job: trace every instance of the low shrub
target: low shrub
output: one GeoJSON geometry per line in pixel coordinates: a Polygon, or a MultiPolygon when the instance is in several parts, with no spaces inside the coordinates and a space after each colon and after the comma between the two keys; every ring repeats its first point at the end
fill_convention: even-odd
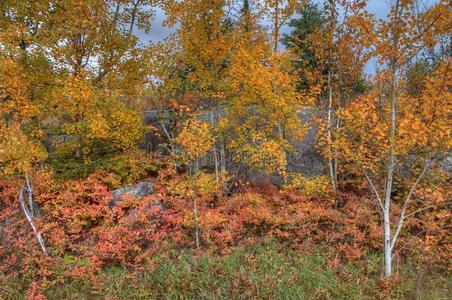
{"type": "MultiPolygon", "coordinates": [[[[283,191],[271,186],[244,186],[240,192],[228,197],[211,191],[212,177],[200,177],[198,181],[208,188],[197,188],[198,210],[201,248],[195,248],[193,205],[190,179],[173,172],[166,180],[154,183],[155,195],[139,198],[124,197],[113,204],[107,177],[102,174],[94,174],[85,179],[61,181],[53,178],[52,174],[44,172],[33,178],[35,195],[42,214],[37,224],[44,236],[50,255],[42,254],[16,199],[22,183],[20,179],[0,180],[0,284],[5,298],[19,298],[28,293],[36,298],[43,293],[52,299],[61,299],[73,293],[76,298],[95,298],[99,295],[125,295],[119,298],[179,297],[184,298],[239,298],[239,294],[246,298],[342,298],[341,294],[360,297],[372,292],[352,283],[359,279],[374,287],[383,289],[382,295],[408,295],[413,292],[422,294],[425,286],[443,286],[438,295],[445,295],[444,280],[431,274],[450,274],[450,264],[445,263],[450,252],[447,228],[450,219],[444,211],[424,211],[409,222],[395,257],[396,264],[417,271],[414,276],[397,267],[396,274],[402,279],[392,282],[380,281],[381,269],[381,230],[374,202],[361,190],[336,195],[336,201],[328,197],[310,197],[289,191],[283,191]],[[304,271],[306,257],[312,257],[315,264],[304,271]],[[422,287],[413,277],[428,281],[422,287]],[[133,281],[130,289],[121,286],[133,281]],[[255,247],[270,242],[272,246],[255,247]]],[[[441,198],[440,194],[429,194],[441,198]]]]}

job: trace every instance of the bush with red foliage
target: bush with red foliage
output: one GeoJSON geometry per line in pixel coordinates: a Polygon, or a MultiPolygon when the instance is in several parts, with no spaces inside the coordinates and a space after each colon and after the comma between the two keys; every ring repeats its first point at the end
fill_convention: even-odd
{"type": "Polygon", "coordinates": [[[48,256],[41,252],[27,222],[22,214],[17,198],[21,184],[20,180],[9,180],[0,182],[1,203],[0,218],[0,242],[2,246],[0,253],[0,271],[9,279],[19,279],[23,281],[35,279],[43,280],[49,283],[60,280],[65,276],[74,276],[94,278],[94,274],[103,266],[109,264],[119,264],[132,268],[146,265],[146,261],[151,259],[153,253],[160,247],[164,247],[167,242],[171,240],[173,231],[176,241],[180,228],[179,213],[171,209],[161,209],[153,204],[156,199],[152,197],[138,198],[125,198],[111,206],[111,194],[100,178],[93,175],[85,180],[73,181],[54,181],[48,173],[34,178],[35,197],[43,216],[37,223],[50,250],[48,256]],[[63,269],[58,269],[54,266],[63,266],[63,269]]]}
{"type": "MultiPolygon", "coordinates": [[[[157,194],[142,198],[126,197],[112,205],[112,197],[107,185],[100,176],[93,175],[84,180],[70,181],[55,181],[50,174],[43,173],[34,178],[35,197],[42,212],[38,225],[50,250],[48,255],[42,254],[17,201],[21,183],[19,179],[0,181],[0,275],[0,283],[13,279],[23,283],[25,291],[31,282],[38,282],[42,285],[47,286],[63,281],[68,277],[80,277],[96,283],[96,274],[104,265],[121,265],[130,269],[145,268],[153,264],[152,258],[155,253],[173,247],[194,249],[192,199],[178,198],[167,191],[167,182],[154,183],[157,194]],[[162,201],[165,207],[154,205],[156,200],[162,201]]],[[[307,250],[322,247],[325,251],[325,256],[335,265],[341,260],[357,260],[370,251],[380,250],[382,246],[380,221],[374,203],[370,199],[365,188],[348,193],[338,194],[335,201],[327,197],[323,199],[305,197],[270,186],[251,187],[246,184],[241,192],[219,199],[199,194],[199,224],[201,231],[201,246],[211,251],[228,252],[232,247],[256,243],[263,239],[275,239],[291,248],[307,250]]],[[[422,260],[444,265],[451,248],[447,230],[450,222],[450,212],[427,210],[415,216],[407,224],[406,233],[401,237],[398,258],[408,253],[422,260]]],[[[32,286],[30,293],[38,295],[37,286],[32,286]]]]}

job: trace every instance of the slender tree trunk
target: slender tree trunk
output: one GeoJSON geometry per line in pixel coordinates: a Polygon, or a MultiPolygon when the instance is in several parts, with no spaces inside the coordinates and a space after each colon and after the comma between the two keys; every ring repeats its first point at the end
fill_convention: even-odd
{"type": "Polygon", "coordinates": [[[384,261],[385,273],[385,277],[389,278],[392,274],[392,253],[391,240],[390,215],[389,205],[386,205],[386,200],[383,212],[383,216],[384,220],[383,224],[384,228],[384,261]]]}
{"type": "Polygon", "coordinates": [[[390,127],[390,141],[388,158],[387,175],[385,188],[384,205],[384,209],[383,213],[384,217],[384,242],[385,264],[385,277],[391,277],[392,273],[392,256],[390,218],[391,197],[393,184],[395,163],[395,155],[394,151],[396,132],[396,109],[397,111],[396,74],[397,71],[395,62],[393,62],[391,68],[392,77],[391,82],[391,104],[390,127]]]}
{"type": "MultiPolygon", "coordinates": [[[[199,230],[198,217],[197,197],[197,182],[194,182],[193,191],[193,210],[195,225],[195,243],[197,248],[201,247],[200,246],[199,230]]],[[[197,158],[193,163],[193,173],[196,177],[199,167],[198,159],[197,158]]]]}
{"type": "MultiPolygon", "coordinates": [[[[221,139],[220,137],[219,150],[219,155],[220,159],[219,163],[220,167],[220,174],[221,174],[220,178],[223,182],[223,187],[226,188],[225,182],[224,181],[222,177],[223,177],[226,172],[226,153],[225,146],[224,135],[221,139]]],[[[217,104],[216,109],[216,119],[218,123],[220,120],[220,115],[219,108],[220,110],[219,104],[217,104]]]]}
{"type": "Polygon", "coordinates": [[[276,53],[278,49],[279,30],[279,1],[277,0],[275,2],[275,10],[274,29],[274,52],[276,53]]]}
{"type": "Polygon", "coordinates": [[[250,15],[250,9],[249,0],[244,0],[243,2],[242,13],[243,17],[244,15],[245,21],[245,32],[249,32],[250,28],[251,28],[250,15]]]}
{"type": "MultiPolygon", "coordinates": [[[[383,211],[384,223],[384,245],[385,267],[385,276],[388,278],[392,276],[392,251],[393,249],[391,233],[391,224],[390,217],[391,197],[393,185],[395,164],[395,151],[394,151],[396,139],[396,126],[397,104],[397,57],[391,59],[390,63],[391,71],[391,92],[390,99],[391,103],[390,122],[389,151],[388,155],[387,172],[384,197],[384,207],[383,211]]],[[[399,36],[397,30],[398,31],[400,0],[397,0],[395,6],[395,21],[396,31],[393,37],[393,47],[397,49],[399,42],[399,36]]]]}
{"type": "MultiPolygon", "coordinates": [[[[217,150],[216,143],[214,143],[213,148],[214,163],[215,167],[215,174],[216,182],[219,182],[219,170],[218,161],[217,150]]],[[[213,108],[210,112],[211,120],[211,126],[213,127],[215,123],[214,122],[214,117],[213,108]]]]}
{"type": "Polygon", "coordinates": [[[25,175],[26,183],[28,191],[28,199],[30,211],[33,217],[39,217],[39,211],[38,207],[33,198],[33,187],[30,179],[28,175],[25,175]]]}
{"type": "Polygon", "coordinates": [[[197,201],[197,194],[196,196],[197,190],[196,185],[195,185],[193,193],[193,197],[194,205],[193,209],[195,222],[195,239],[196,247],[198,248],[200,247],[199,232],[198,218],[197,201]]]}
{"type": "Polygon", "coordinates": [[[327,120],[327,137],[328,143],[327,147],[328,153],[328,159],[329,173],[331,181],[333,191],[336,192],[337,189],[336,172],[332,155],[331,143],[332,141],[332,123],[333,101],[333,92],[332,85],[331,70],[329,70],[328,73],[328,91],[329,89],[327,120]]]}
{"type": "Polygon", "coordinates": [[[47,249],[45,245],[44,239],[38,228],[35,223],[35,219],[38,210],[33,198],[33,194],[31,182],[28,176],[26,174],[26,182],[27,186],[22,188],[19,197],[19,201],[22,209],[32,229],[44,254],[47,254],[47,249]],[[29,205],[25,201],[25,194],[28,193],[29,205]]]}
{"type": "Polygon", "coordinates": [[[223,177],[226,172],[226,157],[225,144],[223,139],[220,143],[220,171],[222,175],[223,177]]]}

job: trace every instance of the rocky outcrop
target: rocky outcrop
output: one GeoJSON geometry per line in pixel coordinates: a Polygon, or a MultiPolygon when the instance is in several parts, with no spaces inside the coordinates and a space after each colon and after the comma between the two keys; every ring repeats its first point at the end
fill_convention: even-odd
{"type": "Polygon", "coordinates": [[[288,153],[288,168],[290,172],[300,173],[306,176],[318,176],[324,174],[324,161],[316,146],[318,129],[312,119],[319,115],[319,112],[313,108],[306,108],[299,112],[300,119],[302,124],[308,124],[308,130],[302,141],[293,141],[292,143],[294,151],[288,153]]]}

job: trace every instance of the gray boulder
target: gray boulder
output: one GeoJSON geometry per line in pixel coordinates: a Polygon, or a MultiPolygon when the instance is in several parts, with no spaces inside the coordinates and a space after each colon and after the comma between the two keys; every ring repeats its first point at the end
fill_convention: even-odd
{"type": "MultiPolygon", "coordinates": [[[[112,196],[112,200],[109,202],[110,207],[114,207],[117,202],[120,201],[123,195],[127,195],[133,197],[145,197],[151,195],[155,193],[155,191],[152,186],[152,182],[141,182],[134,185],[125,187],[120,189],[114,190],[111,192],[112,196]]],[[[160,200],[156,200],[151,206],[158,206],[162,209],[164,209],[163,204],[160,200]]]]}
{"type": "Polygon", "coordinates": [[[151,182],[141,182],[134,185],[115,190],[112,191],[113,200],[118,199],[123,195],[128,195],[134,197],[144,197],[150,195],[154,193],[154,190],[151,182]]]}

